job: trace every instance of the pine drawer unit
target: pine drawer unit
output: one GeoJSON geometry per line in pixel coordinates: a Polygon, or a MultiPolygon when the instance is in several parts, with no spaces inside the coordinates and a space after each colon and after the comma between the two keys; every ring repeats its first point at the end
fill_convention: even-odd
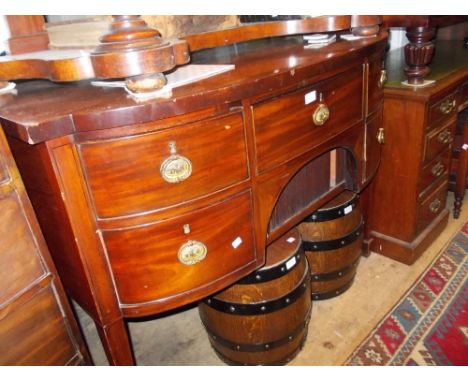
{"type": "Polygon", "coordinates": [[[380,148],[376,135],[380,127],[382,108],[382,88],[379,82],[387,36],[383,34],[355,41],[339,41],[320,50],[306,49],[300,36],[250,42],[204,50],[193,54],[192,63],[235,64],[235,69],[214,77],[174,89],[172,97],[137,103],[118,89],[104,89],[85,84],[63,86],[39,81],[19,85],[19,96],[4,99],[0,116],[49,246],[68,292],[94,319],[111,364],[134,364],[125,322],[127,317],[141,317],[168,311],[218,292],[265,264],[265,246],[295,226],[303,218],[346,188],[358,192],[368,185],[379,164],[380,148]],[[318,157],[339,147],[348,153],[348,160],[342,161],[347,180],[330,186],[309,201],[293,216],[286,214],[273,231],[269,230],[269,220],[282,191],[298,172],[318,157]]]}
{"type": "Polygon", "coordinates": [[[399,50],[390,52],[385,63],[389,80],[384,90],[384,102],[383,125],[385,132],[385,143],[382,147],[381,165],[372,188],[372,203],[370,209],[369,229],[371,238],[370,250],[411,265],[446,226],[449,212],[446,206],[446,198],[451,158],[452,145],[455,134],[457,113],[467,106],[463,96],[463,87],[468,76],[468,60],[460,41],[450,42],[438,41],[431,73],[427,79],[436,81],[426,87],[412,88],[401,85],[404,62],[403,52],[399,50]]]}

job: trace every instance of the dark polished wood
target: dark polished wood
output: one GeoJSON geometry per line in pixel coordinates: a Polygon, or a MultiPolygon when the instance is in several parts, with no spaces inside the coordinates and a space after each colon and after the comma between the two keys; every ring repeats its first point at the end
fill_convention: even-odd
{"type": "Polygon", "coordinates": [[[236,27],[219,31],[208,32],[184,36],[182,38],[187,41],[192,52],[204,49],[233,44],[258,39],[288,35],[318,33],[325,33],[334,32],[352,29],[363,35],[376,34],[379,30],[378,26],[382,21],[382,16],[346,16],[322,16],[293,20],[246,24],[236,27]],[[369,33],[368,29],[364,30],[359,28],[372,28],[373,33],[369,33]]]}
{"type": "MultiPolygon", "coordinates": [[[[161,73],[170,70],[179,65],[188,63],[190,59],[187,42],[181,40],[167,41],[160,38],[159,32],[148,27],[145,22],[136,16],[115,16],[109,32],[101,38],[101,44],[93,51],[84,52],[79,50],[65,51],[43,50],[32,55],[16,56],[5,56],[0,59],[0,80],[11,80],[39,78],[55,81],[75,81],[95,78],[104,79],[126,78],[133,82],[138,82],[132,89],[138,92],[152,90],[145,87],[144,82],[148,80],[148,76],[161,73]]],[[[157,82],[159,89],[165,82],[157,82]]]]}
{"type": "Polygon", "coordinates": [[[87,350],[43,238],[27,195],[2,130],[0,131],[0,260],[2,265],[0,269],[0,365],[74,365],[91,363],[87,350]]]}
{"type": "Polygon", "coordinates": [[[382,92],[378,85],[387,34],[352,41],[341,40],[318,50],[305,47],[302,36],[289,36],[248,42],[194,52],[192,64],[235,64],[235,69],[213,77],[173,89],[173,97],[136,103],[121,90],[96,88],[85,82],[64,85],[41,81],[18,84],[18,96],[6,95],[0,97],[0,120],[6,132],[51,251],[68,292],[94,319],[111,364],[134,364],[125,321],[126,317],[141,317],[167,311],[218,292],[264,265],[266,246],[285,234],[308,214],[330,200],[346,187],[358,193],[369,184],[378,166],[380,147],[376,136],[382,111],[382,92]],[[314,188],[315,181],[300,171],[309,164],[327,153],[334,164],[319,182],[329,185],[312,198],[301,200],[302,206],[282,211],[280,196],[291,180],[299,189],[302,181],[314,188]],[[278,216],[276,227],[269,227],[272,215],[278,216]],[[328,107],[330,117],[326,121],[323,105],[328,107]],[[165,173],[165,163],[174,163],[165,173]]]}
{"type": "Polygon", "coordinates": [[[45,21],[44,16],[38,15],[7,15],[6,18],[11,36],[8,41],[9,50],[11,54],[20,54],[44,50],[48,49],[49,40],[48,35],[45,29],[45,21]]]}
{"type": "Polygon", "coordinates": [[[437,28],[468,21],[468,16],[446,16],[424,15],[384,15],[382,27],[386,28],[397,27],[402,27],[406,28],[409,43],[405,47],[405,52],[406,66],[404,70],[409,85],[420,85],[424,83],[424,79],[430,71],[430,65],[434,53],[435,45],[433,40],[436,35],[437,28]]]}
{"type": "Polygon", "coordinates": [[[434,84],[423,88],[412,89],[401,85],[401,68],[405,65],[403,51],[392,51],[387,55],[386,67],[388,74],[388,80],[384,90],[383,126],[385,133],[385,143],[382,147],[381,164],[375,180],[371,185],[372,201],[368,211],[369,215],[368,224],[371,239],[370,250],[411,265],[440,233],[446,225],[449,213],[445,206],[452,147],[458,111],[467,105],[462,99],[462,89],[468,77],[468,59],[461,42],[444,42],[440,41],[433,62],[433,69],[427,78],[436,80],[434,84]]]}

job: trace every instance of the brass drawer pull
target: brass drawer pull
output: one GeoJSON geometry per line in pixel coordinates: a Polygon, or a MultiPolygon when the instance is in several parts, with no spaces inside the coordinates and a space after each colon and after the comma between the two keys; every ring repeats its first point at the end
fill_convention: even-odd
{"type": "Polygon", "coordinates": [[[451,113],[455,108],[456,104],[456,101],[454,100],[447,99],[440,104],[439,109],[441,113],[446,115],[451,113]]]}
{"type": "Polygon", "coordinates": [[[324,124],[329,118],[330,116],[330,112],[328,108],[325,104],[321,103],[320,103],[314,112],[312,118],[315,125],[320,126],[324,124]]]}
{"type": "Polygon", "coordinates": [[[197,241],[189,240],[180,247],[178,253],[178,259],[182,264],[187,265],[193,265],[202,261],[206,257],[207,253],[207,247],[201,242],[197,241]]]}
{"type": "Polygon", "coordinates": [[[434,177],[438,177],[444,172],[445,168],[444,164],[442,162],[438,162],[432,167],[431,172],[434,177]]]}
{"type": "Polygon", "coordinates": [[[387,80],[387,73],[385,69],[382,69],[381,72],[378,83],[378,87],[382,89],[387,80]]]}
{"type": "Polygon", "coordinates": [[[435,199],[434,201],[429,204],[429,209],[432,213],[436,213],[438,212],[441,205],[441,201],[439,199],[435,199]]]}
{"type": "Polygon", "coordinates": [[[448,143],[451,137],[451,133],[450,129],[446,129],[440,133],[439,134],[437,138],[437,141],[442,144],[444,144],[448,143]]]}
{"type": "Polygon", "coordinates": [[[185,180],[191,176],[192,170],[192,165],[191,161],[187,158],[183,156],[176,154],[176,149],[175,142],[171,141],[169,144],[170,151],[172,155],[164,160],[160,167],[160,173],[162,177],[166,182],[171,183],[177,183],[185,180]]]}
{"type": "Polygon", "coordinates": [[[385,133],[384,128],[379,128],[376,138],[378,143],[383,145],[385,142],[385,133]]]}

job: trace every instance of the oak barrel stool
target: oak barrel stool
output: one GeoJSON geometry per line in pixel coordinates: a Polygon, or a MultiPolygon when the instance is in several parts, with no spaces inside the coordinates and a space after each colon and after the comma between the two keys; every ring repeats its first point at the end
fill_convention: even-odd
{"type": "Polygon", "coordinates": [[[311,271],[311,286],[312,300],[319,300],[331,298],[339,295],[346,291],[353,283],[362,249],[363,227],[362,215],[358,195],[349,191],[344,191],[324,206],[305,219],[299,226],[305,252],[311,271]]]}
{"type": "Polygon", "coordinates": [[[301,350],[306,338],[312,303],[310,297],[310,271],[303,252],[301,239],[298,229],[294,228],[266,248],[266,265],[230,287],[200,303],[199,308],[200,317],[207,331],[213,349],[224,362],[233,365],[282,365],[288,362],[301,350]]]}

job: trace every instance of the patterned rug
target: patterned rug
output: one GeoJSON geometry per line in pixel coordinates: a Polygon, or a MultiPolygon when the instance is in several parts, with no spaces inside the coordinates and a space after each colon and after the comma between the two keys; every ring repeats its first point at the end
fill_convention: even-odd
{"type": "Polygon", "coordinates": [[[417,281],[391,311],[376,327],[347,360],[343,365],[395,365],[468,365],[468,284],[467,280],[468,268],[468,222],[466,222],[461,231],[456,235],[417,281]]]}

